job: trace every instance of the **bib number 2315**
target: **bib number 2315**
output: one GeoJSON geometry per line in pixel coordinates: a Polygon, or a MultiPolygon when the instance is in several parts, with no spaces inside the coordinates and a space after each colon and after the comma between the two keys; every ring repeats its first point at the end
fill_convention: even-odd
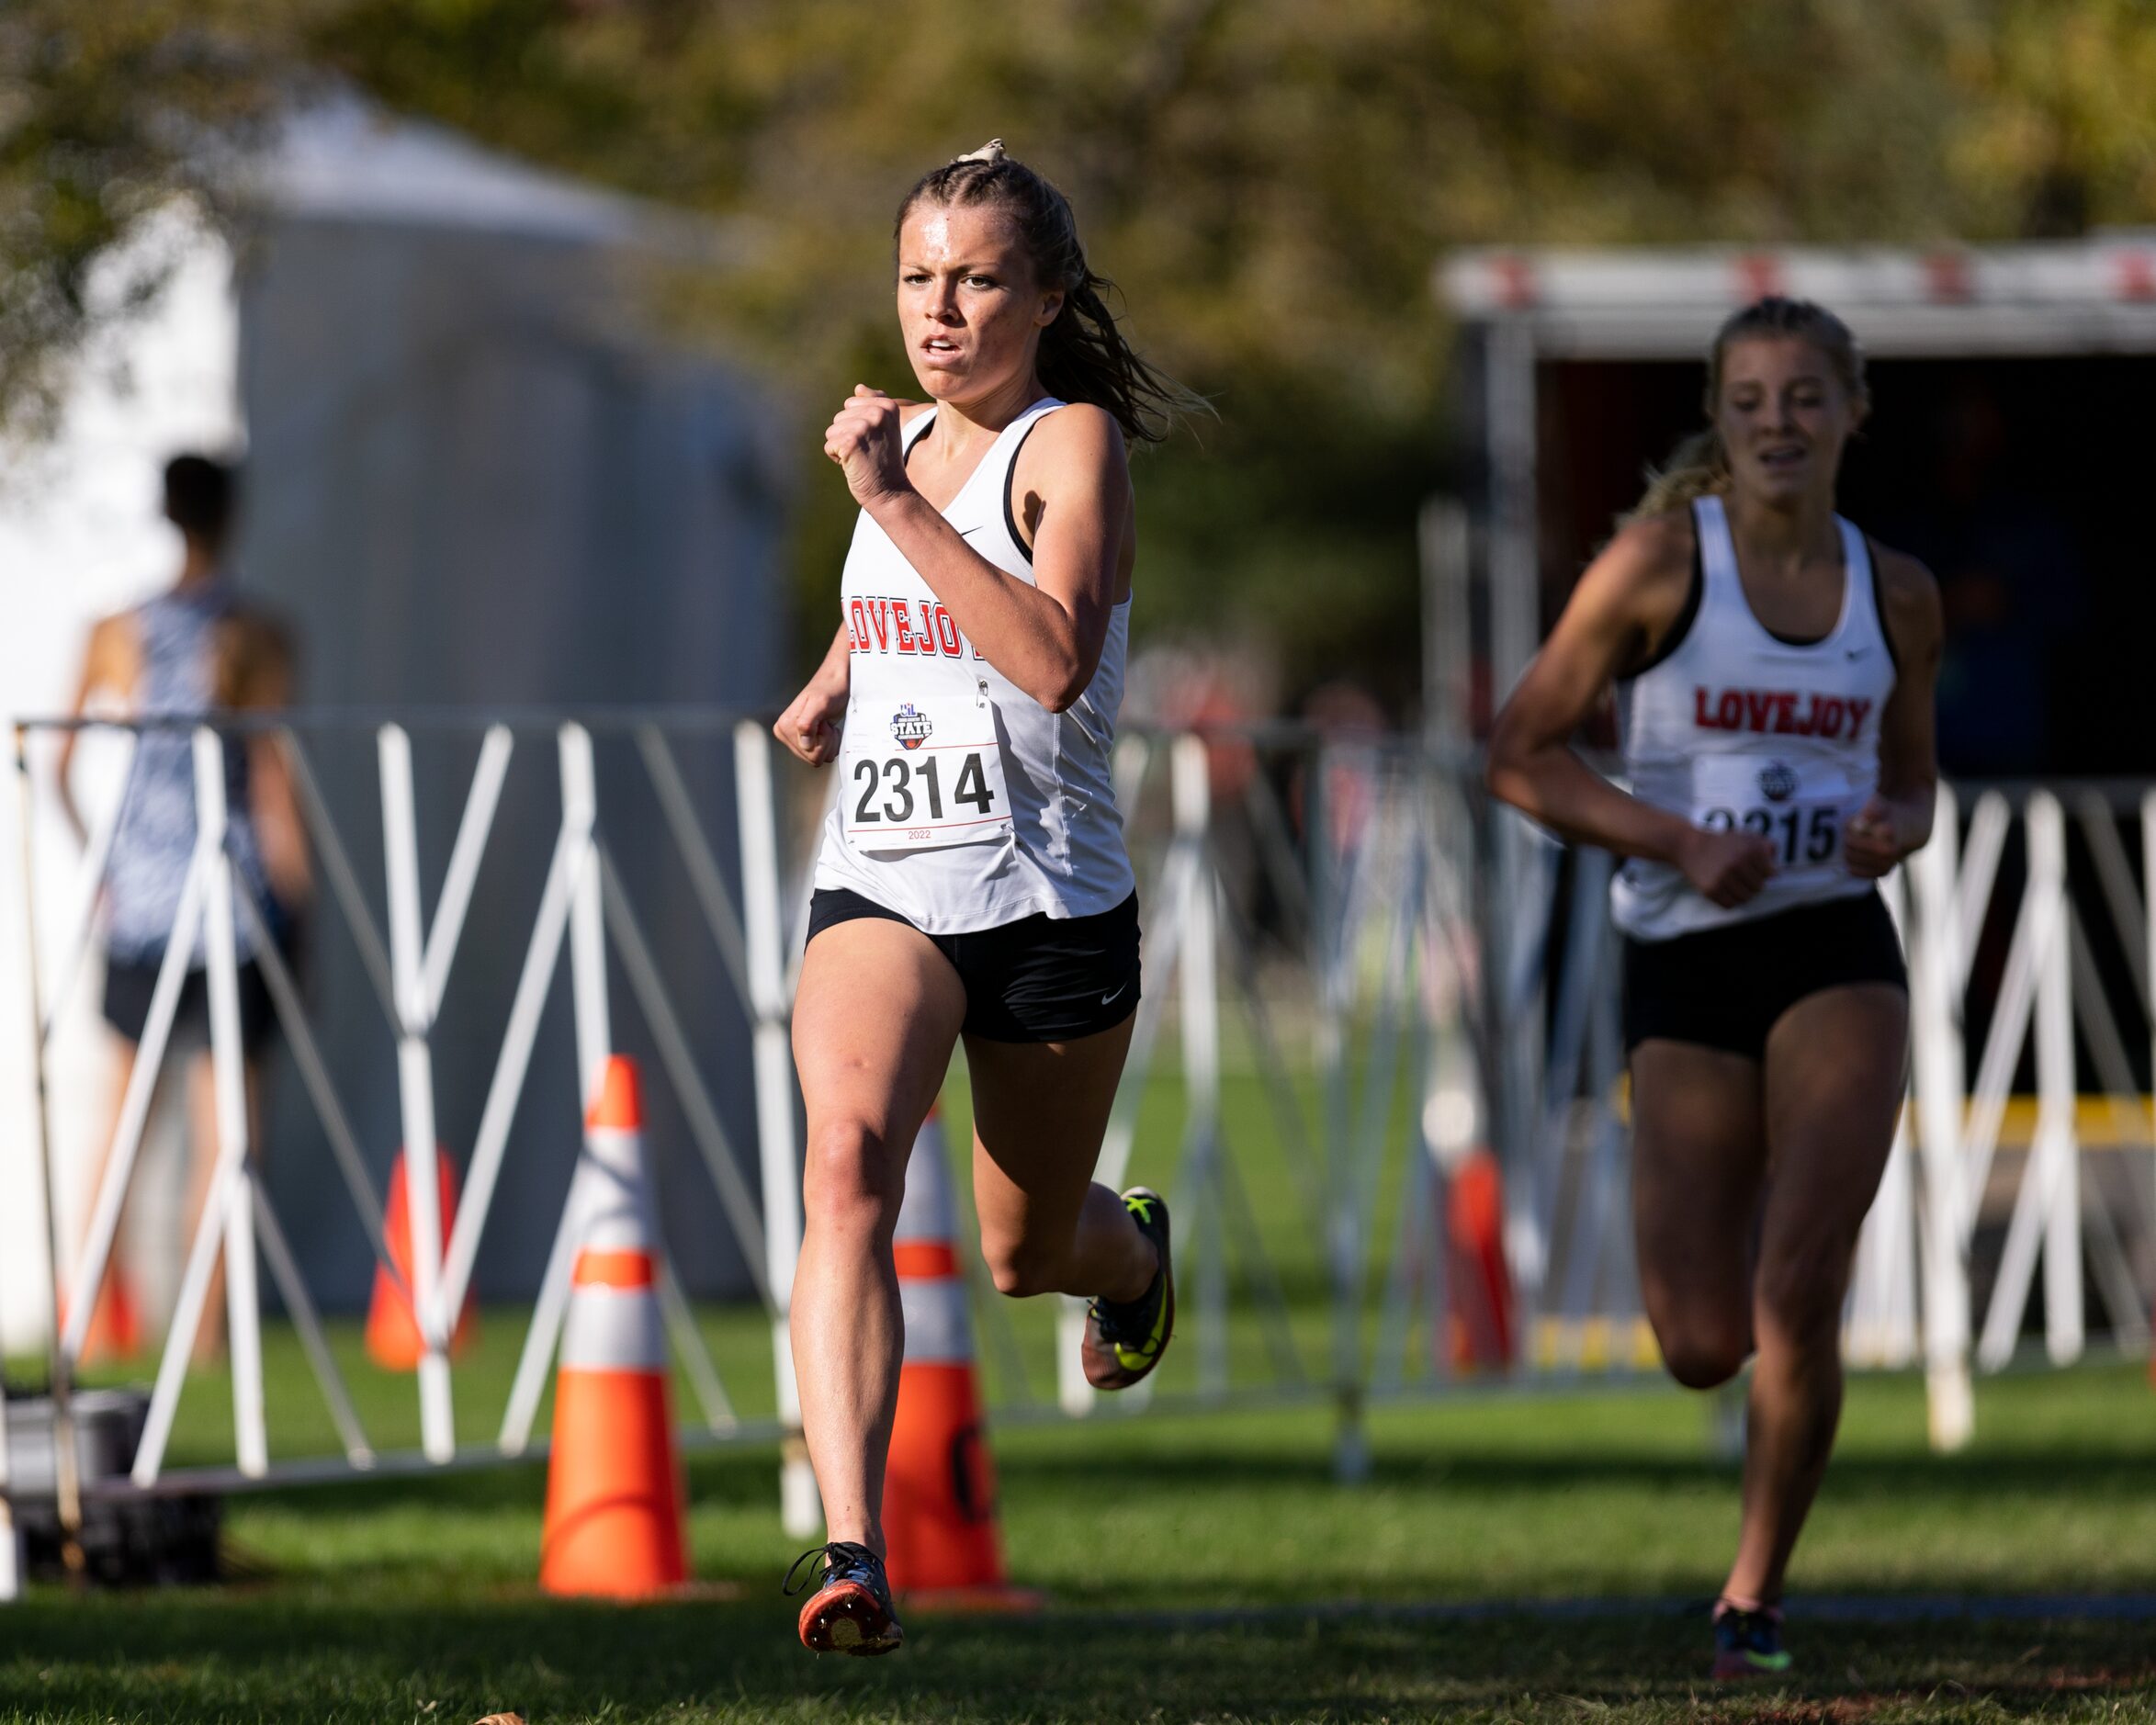
{"type": "Polygon", "coordinates": [[[1837,865],[1851,788],[1837,776],[1815,773],[1807,778],[1785,761],[1710,758],[1696,764],[1694,823],[1710,831],[1745,831],[1770,840],[1781,870],[1810,870],[1837,865]]]}
{"type": "Polygon", "coordinates": [[[960,696],[903,702],[887,716],[858,706],[848,724],[841,795],[844,828],[849,840],[860,851],[898,851],[989,841],[1010,835],[1012,826],[992,705],[985,699],[960,696]]]}

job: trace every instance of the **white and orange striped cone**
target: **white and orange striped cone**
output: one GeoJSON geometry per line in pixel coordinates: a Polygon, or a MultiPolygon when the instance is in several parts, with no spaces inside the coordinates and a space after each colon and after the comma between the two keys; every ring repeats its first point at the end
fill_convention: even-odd
{"type": "Polygon", "coordinates": [[[1029,1609],[1040,1596],[1008,1585],[998,1528],[993,1467],[985,1435],[965,1283],[956,1257],[956,1230],[945,1144],[940,1122],[932,1111],[915,1142],[893,1246],[905,1323],[905,1353],[882,1504],[889,1581],[910,1602],[945,1608],[1029,1609]]]}
{"type": "Polygon", "coordinates": [[[560,1348],[539,1581],[547,1593],[641,1598],[662,1593],[686,1579],[683,1484],[672,1419],[665,1337],[657,1292],[659,1235],[653,1194],[644,1164],[638,1081],[632,1062],[611,1056],[586,1120],[586,1153],[570,1201],[587,1207],[560,1348]]]}

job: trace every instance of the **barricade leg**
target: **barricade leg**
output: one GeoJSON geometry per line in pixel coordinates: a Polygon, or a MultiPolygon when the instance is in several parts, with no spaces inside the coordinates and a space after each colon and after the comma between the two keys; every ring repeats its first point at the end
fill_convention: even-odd
{"type": "Polygon", "coordinates": [[[800,1427],[799,1398],[792,1356],[788,1319],[791,1291],[803,1229],[800,1158],[796,1128],[796,1080],[788,1038],[774,788],[771,768],[771,738],[762,724],[748,720],[735,731],[736,789],[742,863],[745,936],[754,1027],[752,1036],[767,1278],[773,1303],[773,1345],[780,1419],[787,1433],[783,1448],[781,1491],[782,1523],[791,1538],[809,1539],[822,1524],[820,1501],[800,1427]]]}

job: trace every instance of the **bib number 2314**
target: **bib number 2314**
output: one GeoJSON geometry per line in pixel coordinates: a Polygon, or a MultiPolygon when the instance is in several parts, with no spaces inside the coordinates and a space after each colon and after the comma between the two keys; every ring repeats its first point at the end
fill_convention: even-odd
{"type": "Polygon", "coordinates": [[[887,716],[858,705],[848,724],[842,762],[841,808],[847,839],[860,851],[900,851],[997,840],[1011,833],[1012,825],[992,705],[985,697],[956,696],[902,702],[887,716]]]}

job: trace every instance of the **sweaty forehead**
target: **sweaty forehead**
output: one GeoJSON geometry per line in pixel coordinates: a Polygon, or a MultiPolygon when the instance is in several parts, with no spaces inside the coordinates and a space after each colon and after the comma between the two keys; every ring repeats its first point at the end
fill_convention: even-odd
{"type": "Polygon", "coordinates": [[[1721,374],[1725,389],[1743,381],[1767,383],[1788,383],[1809,379],[1832,379],[1836,374],[1831,359],[1816,344],[1801,336],[1766,334],[1737,338],[1727,344],[1722,355],[1721,374]]]}
{"type": "Polygon", "coordinates": [[[999,205],[951,205],[922,202],[908,214],[900,231],[899,250],[904,259],[934,266],[964,263],[983,263],[1005,259],[1018,250],[1018,234],[1007,211],[999,205]]]}

